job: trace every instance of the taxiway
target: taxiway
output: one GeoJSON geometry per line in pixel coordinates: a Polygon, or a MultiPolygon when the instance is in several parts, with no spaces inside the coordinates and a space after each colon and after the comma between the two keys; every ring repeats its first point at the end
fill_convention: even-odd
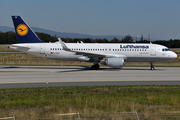
{"type": "Polygon", "coordinates": [[[156,70],[153,71],[149,70],[149,67],[125,67],[121,69],[114,69],[107,67],[102,67],[98,70],[90,70],[90,67],[78,66],[0,66],[0,88],[10,88],[33,87],[42,87],[65,86],[83,86],[106,85],[180,85],[180,67],[156,67],[156,70]]]}

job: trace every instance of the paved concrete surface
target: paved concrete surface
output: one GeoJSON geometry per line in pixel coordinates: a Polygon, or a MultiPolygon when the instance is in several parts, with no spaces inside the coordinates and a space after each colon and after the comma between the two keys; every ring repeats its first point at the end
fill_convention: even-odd
{"type": "Polygon", "coordinates": [[[32,87],[39,87],[62,86],[82,86],[105,85],[154,85],[152,84],[159,85],[180,85],[180,67],[156,67],[156,70],[153,71],[149,70],[149,67],[125,67],[122,69],[114,69],[107,67],[102,67],[98,70],[90,70],[90,67],[68,66],[0,66],[0,88],[9,88],[32,87]],[[48,82],[48,84],[45,83],[48,82]]]}

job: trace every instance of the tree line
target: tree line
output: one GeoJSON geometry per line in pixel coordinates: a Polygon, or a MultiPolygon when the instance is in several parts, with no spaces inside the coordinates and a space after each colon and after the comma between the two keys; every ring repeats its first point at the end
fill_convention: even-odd
{"type": "MultiPolygon", "coordinates": [[[[101,39],[100,38],[96,39],[88,38],[61,38],[64,42],[71,43],[76,43],[82,41],[84,43],[150,43],[150,41],[142,39],[138,41],[134,41],[132,37],[130,35],[126,35],[125,37],[120,40],[120,39],[114,37],[112,40],[109,40],[105,38],[101,39]]],[[[18,41],[15,33],[11,31],[7,32],[0,32],[0,44],[13,44],[18,43],[18,41]]],[[[170,48],[180,48],[180,40],[178,39],[173,39],[175,40],[169,39],[171,40],[158,40],[152,41],[152,43],[157,44],[163,45],[170,48]]],[[[48,35],[50,34],[36,32],[37,35],[42,41],[47,42],[55,42],[59,41],[57,40],[57,36],[56,35],[54,36],[48,35]]]]}

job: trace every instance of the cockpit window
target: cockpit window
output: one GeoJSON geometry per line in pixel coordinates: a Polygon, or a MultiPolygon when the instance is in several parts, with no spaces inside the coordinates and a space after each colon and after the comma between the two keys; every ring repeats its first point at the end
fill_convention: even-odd
{"type": "Polygon", "coordinates": [[[167,48],[163,48],[162,51],[171,51],[167,48]]]}

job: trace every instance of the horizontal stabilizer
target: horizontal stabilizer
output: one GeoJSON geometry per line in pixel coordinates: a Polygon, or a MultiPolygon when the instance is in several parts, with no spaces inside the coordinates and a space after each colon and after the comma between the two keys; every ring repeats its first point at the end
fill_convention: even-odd
{"type": "Polygon", "coordinates": [[[14,45],[10,45],[12,46],[9,46],[9,48],[22,51],[27,51],[31,48],[24,46],[14,45]]]}

